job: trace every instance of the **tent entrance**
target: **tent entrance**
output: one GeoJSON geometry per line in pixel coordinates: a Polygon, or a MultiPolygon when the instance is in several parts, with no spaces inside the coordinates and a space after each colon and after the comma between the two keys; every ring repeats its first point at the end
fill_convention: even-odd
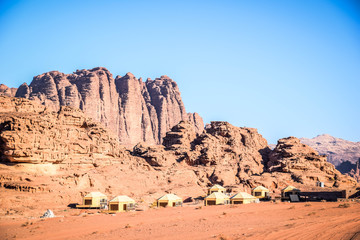
{"type": "Polygon", "coordinates": [[[167,203],[165,202],[161,202],[160,201],[159,206],[164,207],[168,206],[167,205],[167,203]]]}
{"type": "Polygon", "coordinates": [[[207,205],[216,205],[216,201],[214,200],[208,200],[207,203],[207,205]]]}
{"type": "Polygon", "coordinates": [[[85,199],[85,201],[84,205],[92,205],[92,199],[85,199]]]}
{"type": "Polygon", "coordinates": [[[243,204],[243,201],[233,201],[233,204],[243,204]]]}
{"type": "Polygon", "coordinates": [[[127,204],[123,204],[123,210],[126,211],[127,209],[127,204]]]}
{"type": "Polygon", "coordinates": [[[110,206],[110,210],[114,211],[118,211],[119,209],[119,208],[117,204],[111,204],[110,206]]]}

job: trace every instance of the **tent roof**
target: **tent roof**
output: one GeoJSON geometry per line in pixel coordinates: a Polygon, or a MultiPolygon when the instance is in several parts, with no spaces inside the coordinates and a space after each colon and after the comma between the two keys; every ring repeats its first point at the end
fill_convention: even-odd
{"type": "Polygon", "coordinates": [[[253,191],[270,191],[268,189],[262,186],[258,186],[254,188],[253,187],[253,191]]]}
{"type": "Polygon", "coordinates": [[[248,193],[244,192],[240,192],[231,197],[231,199],[254,199],[255,197],[248,193]]]}
{"type": "Polygon", "coordinates": [[[120,195],[122,196],[118,196],[111,200],[110,202],[135,202],[133,199],[125,195],[120,195]]]}
{"type": "Polygon", "coordinates": [[[158,199],[159,200],[165,200],[169,201],[172,200],[170,201],[182,200],[181,198],[174,194],[167,194],[163,196],[158,199]]]}
{"type": "Polygon", "coordinates": [[[292,191],[290,190],[300,191],[300,190],[293,186],[290,185],[281,190],[284,191],[292,191]]]}
{"type": "Polygon", "coordinates": [[[106,195],[100,192],[91,192],[88,194],[84,196],[87,197],[92,197],[90,198],[95,197],[108,197],[106,195]]]}
{"type": "Polygon", "coordinates": [[[212,190],[226,190],[224,187],[218,184],[214,184],[213,186],[208,189],[212,190]]]}
{"type": "Polygon", "coordinates": [[[207,199],[229,199],[229,196],[226,195],[220,192],[213,192],[213,193],[209,195],[206,197],[204,198],[207,199]]]}

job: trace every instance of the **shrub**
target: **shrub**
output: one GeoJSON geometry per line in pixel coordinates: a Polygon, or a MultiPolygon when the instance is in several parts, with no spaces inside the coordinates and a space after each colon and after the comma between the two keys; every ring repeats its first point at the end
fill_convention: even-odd
{"type": "Polygon", "coordinates": [[[349,208],[350,206],[350,204],[349,203],[345,203],[343,204],[339,204],[339,206],[337,207],[342,208],[349,208]]]}

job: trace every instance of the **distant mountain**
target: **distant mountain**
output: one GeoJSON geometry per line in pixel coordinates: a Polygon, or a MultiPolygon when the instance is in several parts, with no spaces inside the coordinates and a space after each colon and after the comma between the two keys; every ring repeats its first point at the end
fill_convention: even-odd
{"type": "Polygon", "coordinates": [[[356,164],[356,163],[360,157],[360,142],[353,142],[339,138],[337,138],[327,134],[323,134],[318,136],[311,139],[305,138],[300,138],[301,142],[305,144],[310,146],[316,150],[321,154],[326,154],[328,157],[328,161],[338,167],[342,162],[348,161],[352,164],[356,164]]]}
{"type": "Polygon", "coordinates": [[[311,139],[303,138],[300,139],[302,143],[310,146],[316,150],[321,154],[325,154],[329,158],[327,158],[330,163],[334,164],[341,173],[350,175],[358,181],[360,181],[360,169],[359,165],[360,161],[360,142],[353,142],[339,138],[336,138],[332,136],[327,134],[323,134],[318,136],[311,139]]]}

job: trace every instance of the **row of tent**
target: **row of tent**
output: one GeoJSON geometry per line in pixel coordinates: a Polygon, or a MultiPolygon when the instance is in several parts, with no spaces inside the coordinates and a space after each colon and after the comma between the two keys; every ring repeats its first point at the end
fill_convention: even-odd
{"type": "MultiPolygon", "coordinates": [[[[253,189],[252,190],[252,195],[245,192],[241,192],[236,194],[231,197],[226,194],[226,188],[216,184],[208,189],[208,196],[204,198],[204,202],[205,206],[209,205],[232,204],[243,204],[259,202],[259,199],[265,199],[269,198],[269,190],[263,186],[259,186],[253,189]]],[[[109,201],[106,195],[99,192],[92,192],[84,196],[82,205],[76,205],[77,208],[96,208],[105,209],[105,211],[111,213],[135,210],[135,200],[125,195],[118,196],[109,201]]],[[[173,207],[182,206],[183,199],[174,194],[167,194],[157,199],[154,206],[161,207],[173,207]]],[[[288,186],[282,190],[282,198],[286,200],[290,199],[290,196],[299,195],[300,190],[292,186],[288,186]]]]}

